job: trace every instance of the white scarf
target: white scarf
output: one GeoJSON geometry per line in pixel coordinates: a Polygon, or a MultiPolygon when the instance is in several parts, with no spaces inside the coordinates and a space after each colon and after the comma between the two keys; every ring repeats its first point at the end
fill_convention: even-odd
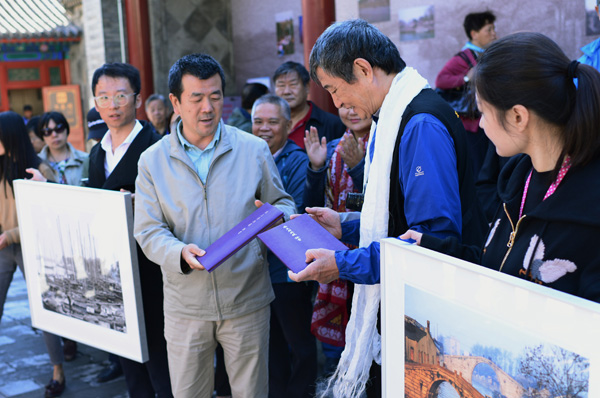
{"type": "MultiPolygon", "coordinates": [[[[372,124],[365,161],[366,188],[360,223],[360,247],[366,247],[372,242],[377,242],[388,236],[390,172],[395,145],[402,116],[406,107],[421,90],[429,86],[426,80],[413,68],[405,67],[394,79],[381,107],[378,124],[372,124]],[[372,141],[376,134],[376,138],[371,164],[370,155],[372,141]]],[[[336,398],[350,398],[359,397],[365,392],[365,385],[369,377],[369,371],[373,360],[381,364],[381,338],[376,328],[380,297],[380,285],[360,285],[356,284],[354,292],[351,317],[346,328],[346,345],[335,373],[328,381],[325,391],[320,393],[320,397],[334,396],[336,398]]]]}

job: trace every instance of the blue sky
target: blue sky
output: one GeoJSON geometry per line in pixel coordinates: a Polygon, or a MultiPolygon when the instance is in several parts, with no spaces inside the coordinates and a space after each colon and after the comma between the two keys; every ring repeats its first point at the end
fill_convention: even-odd
{"type": "Polygon", "coordinates": [[[415,319],[426,328],[428,319],[431,324],[431,331],[433,336],[442,335],[455,337],[460,343],[462,351],[470,351],[471,347],[478,343],[484,346],[492,346],[504,350],[512,352],[515,356],[520,355],[524,347],[548,343],[538,337],[498,322],[493,318],[493,314],[479,314],[472,309],[443,300],[436,296],[405,284],[405,314],[415,319]]]}

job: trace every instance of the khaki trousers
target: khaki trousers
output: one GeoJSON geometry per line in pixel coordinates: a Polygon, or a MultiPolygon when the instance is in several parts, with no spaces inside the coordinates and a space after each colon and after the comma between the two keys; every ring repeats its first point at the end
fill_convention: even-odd
{"type": "Polygon", "coordinates": [[[168,360],[173,394],[175,398],[211,398],[214,387],[214,356],[218,341],[224,349],[225,364],[231,387],[233,398],[268,398],[268,354],[270,318],[270,307],[267,306],[254,312],[236,318],[219,321],[204,321],[177,317],[165,314],[165,336],[167,343],[168,360]]]}

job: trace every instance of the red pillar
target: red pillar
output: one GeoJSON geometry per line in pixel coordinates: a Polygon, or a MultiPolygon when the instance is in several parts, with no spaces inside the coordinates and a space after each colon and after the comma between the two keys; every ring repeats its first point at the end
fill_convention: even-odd
{"type": "MultiPolygon", "coordinates": [[[[305,66],[309,69],[309,61],[310,53],[314,44],[323,31],[335,21],[335,0],[302,0],[304,57],[305,66]]],[[[337,114],[337,110],[334,105],[329,94],[318,85],[311,80],[310,87],[310,100],[317,104],[321,108],[331,112],[337,114]]]]}
{"type": "Polygon", "coordinates": [[[65,82],[64,84],[68,85],[72,84],[71,75],[71,68],[69,59],[65,59],[64,62],[64,68],[65,82]]]}
{"type": "MultiPolygon", "coordinates": [[[[154,92],[153,84],[152,61],[151,52],[148,9],[148,4],[147,0],[124,0],[127,33],[128,53],[129,63],[134,66],[140,71],[141,79],[141,97],[143,101],[154,92]]],[[[146,119],[144,106],[142,105],[137,112],[138,119],[146,119]]]]}

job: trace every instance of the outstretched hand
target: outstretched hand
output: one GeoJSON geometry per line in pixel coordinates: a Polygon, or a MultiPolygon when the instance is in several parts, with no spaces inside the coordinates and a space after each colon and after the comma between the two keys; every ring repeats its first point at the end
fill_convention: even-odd
{"type": "Polygon", "coordinates": [[[28,180],[43,182],[47,182],[47,180],[41,173],[38,169],[34,168],[27,168],[25,171],[28,173],[34,175],[28,180]]]}
{"type": "MultiPolygon", "coordinates": [[[[321,207],[306,207],[305,209],[307,214],[308,214],[324,228],[330,233],[338,239],[341,239],[342,234],[341,227],[341,223],[339,213],[329,208],[321,207]]],[[[301,215],[299,214],[295,214],[290,217],[292,219],[301,215]]]]}
{"type": "Polygon", "coordinates": [[[319,139],[318,130],[314,126],[310,126],[310,131],[306,129],[304,138],[305,148],[306,152],[309,158],[310,164],[311,169],[316,170],[322,168],[325,164],[327,156],[327,144],[325,136],[319,139]]]}
{"type": "Polygon", "coordinates": [[[298,282],[313,280],[326,284],[339,278],[339,271],[335,260],[334,251],[326,249],[311,249],[306,251],[306,262],[310,264],[303,270],[296,274],[292,270],[288,271],[288,275],[291,280],[298,282]]]}
{"type": "Polygon", "coordinates": [[[421,240],[423,233],[418,232],[413,230],[407,230],[404,234],[400,235],[399,238],[405,240],[412,239],[416,242],[414,243],[420,246],[421,240]]]}
{"type": "Polygon", "coordinates": [[[191,243],[186,245],[182,250],[181,255],[184,261],[188,264],[191,269],[196,270],[205,270],[205,267],[197,260],[196,256],[203,256],[205,253],[205,251],[201,249],[195,244],[191,243]]]}
{"type": "MultiPolygon", "coordinates": [[[[270,229],[283,223],[284,221],[284,217],[281,217],[280,219],[276,221],[273,225],[266,229],[265,230],[265,231],[270,229]]],[[[257,208],[259,208],[265,203],[260,200],[256,199],[254,203],[257,208]]]]}

